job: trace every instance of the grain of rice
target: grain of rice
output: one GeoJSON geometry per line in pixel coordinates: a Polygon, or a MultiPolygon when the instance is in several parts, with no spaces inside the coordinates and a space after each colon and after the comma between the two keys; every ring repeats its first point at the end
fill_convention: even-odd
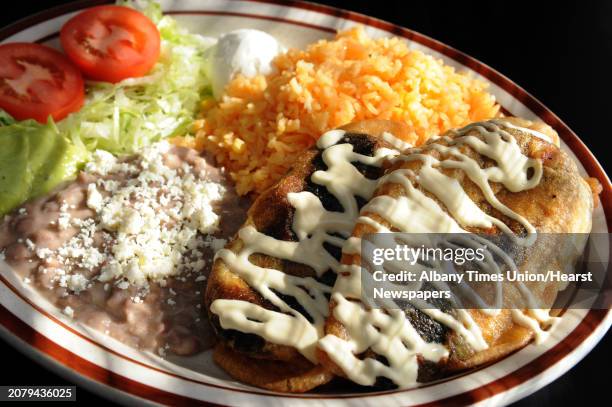
{"type": "Polygon", "coordinates": [[[406,42],[399,38],[370,39],[360,26],[338,33],[334,40],[322,40],[308,46],[305,50],[291,49],[275,59],[276,72],[266,77],[260,75],[250,79],[239,75],[229,83],[222,100],[217,103],[202,103],[202,118],[195,123],[198,129],[195,139],[180,142],[213,153],[219,165],[226,166],[235,181],[240,194],[259,193],[275,183],[287,170],[300,152],[312,146],[320,135],[326,131],[357,120],[384,119],[401,121],[407,124],[411,131],[407,141],[418,146],[432,136],[452,128],[498,115],[499,109],[494,97],[486,91],[486,84],[467,75],[420,51],[408,48],[406,42]]]}

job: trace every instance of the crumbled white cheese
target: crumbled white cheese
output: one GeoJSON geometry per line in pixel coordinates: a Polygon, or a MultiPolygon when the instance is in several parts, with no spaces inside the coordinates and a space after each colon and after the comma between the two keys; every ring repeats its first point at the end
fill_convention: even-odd
{"type": "Polygon", "coordinates": [[[35,244],[34,244],[29,238],[25,240],[26,247],[31,251],[34,251],[36,248],[35,244]]]}
{"type": "Polygon", "coordinates": [[[67,229],[70,225],[71,221],[71,217],[69,212],[68,211],[69,207],[67,203],[65,202],[64,201],[60,207],[60,213],[58,218],[57,223],[59,230],[63,230],[67,229]]]}
{"type": "Polygon", "coordinates": [[[37,248],[36,251],[36,255],[39,259],[44,260],[49,258],[53,255],[54,251],[48,248],[37,248]]]}
{"type": "Polygon", "coordinates": [[[71,222],[70,223],[72,227],[78,228],[82,226],[84,221],[82,219],[78,218],[71,218],[71,222]]]}
{"type": "Polygon", "coordinates": [[[70,306],[66,306],[63,310],[62,312],[67,316],[71,318],[75,317],[74,316],[74,311],[70,306]]]}
{"type": "Polygon", "coordinates": [[[116,165],[117,159],[110,153],[103,150],[96,150],[92,156],[92,160],[85,165],[85,171],[91,173],[96,173],[103,176],[107,175],[110,170],[116,165]]]}
{"type": "Polygon", "coordinates": [[[206,280],[206,276],[202,275],[201,275],[197,277],[196,276],[195,282],[205,281],[206,280]]]}
{"type": "Polygon", "coordinates": [[[74,274],[67,277],[67,286],[72,292],[78,293],[86,289],[89,283],[87,279],[81,274],[74,274]]]}
{"type": "Polygon", "coordinates": [[[18,214],[21,215],[25,215],[23,216],[27,215],[27,211],[25,207],[24,209],[23,207],[18,209],[18,214]]]}
{"type": "Polygon", "coordinates": [[[197,271],[202,269],[206,264],[206,262],[204,259],[200,258],[197,259],[197,260],[189,262],[186,264],[187,268],[188,268],[191,270],[197,271]]]}
{"type": "Polygon", "coordinates": [[[59,275],[54,279],[60,287],[67,288],[68,286],[67,281],[69,277],[65,275],[59,275]]]}
{"type": "Polygon", "coordinates": [[[99,280],[103,282],[107,282],[119,277],[121,272],[120,268],[116,262],[110,262],[102,267],[101,272],[98,277],[98,281],[99,280]]]}
{"type": "Polygon", "coordinates": [[[165,156],[171,146],[166,142],[160,142],[148,147],[138,156],[121,161],[108,153],[98,150],[90,163],[86,165],[85,172],[99,177],[86,185],[86,206],[95,213],[91,218],[72,216],[70,210],[77,207],[64,201],[60,205],[57,226],[61,231],[72,227],[75,232],[69,240],[56,250],[35,246],[29,239],[25,245],[48,265],[60,263],[53,274],[53,281],[68,292],[76,294],[89,288],[95,280],[105,283],[105,291],[112,284],[121,290],[134,286],[141,291],[131,299],[136,303],[142,300],[141,295],[146,294],[149,282],[156,282],[165,288],[168,277],[174,276],[181,281],[186,281],[183,275],[201,271],[206,265],[204,257],[212,246],[216,250],[225,244],[225,240],[212,238],[211,234],[218,230],[219,218],[212,206],[224,197],[225,189],[220,183],[208,181],[205,174],[186,163],[180,163],[175,156],[165,156]]]}
{"type": "Polygon", "coordinates": [[[97,189],[96,184],[92,183],[88,185],[87,196],[87,206],[91,209],[96,211],[100,210],[102,205],[103,197],[97,189]]]}
{"type": "Polygon", "coordinates": [[[117,284],[116,285],[117,287],[124,290],[128,288],[129,288],[129,283],[126,281],[121,281],[117,284]]]}
{"type": "Polygon", "coordinates": [[[221,239],[213,238],[212,243],[212,247],[215,252],[221,249],[226,245],[227,241],[226,239],[221,239]]]}
{"type": "MultiPolygon", "coordinates": [[[[167,277],[185,271],[191,272],[204,266],[203,262],[189,258],[188,252],[206,244],[200,234],[209,234],[217,230],[219,219],[212,206],[213,202],[221,199],[225,191],[223,187],[217,183],[204,181],[193,174],[188,164],[175,169],[164,164],[163,155],[168,149],[168,143],[161,142],[145,150],[140,161],[136,160],[127,163],[97,164],[96,171],[110,175],[121,173],[135,175],[121,185],[112,185],[113,194],[100,194],[94,183],[88,186],[88,196],[93,202],[89,207],[95,210],[100,228],[116,234],[116,239],[110,250],[112,257],[102,269],[99,278],[102,282],[124,277],[130,283],[140,287],[146,285],[147,281],[160,281],[167,277]]],[[[108,157],[102,156],[104,162],[108,157]]]]}

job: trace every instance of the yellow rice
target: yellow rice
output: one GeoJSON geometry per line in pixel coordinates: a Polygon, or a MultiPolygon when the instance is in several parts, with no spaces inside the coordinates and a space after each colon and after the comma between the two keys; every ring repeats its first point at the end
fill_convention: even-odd
{"type": "Polygon", "coordinates": [[[274,59],[277,72],[267,77],[259,76],[253,78],[237,77],[228,84],[225,97],[218,103],[207,101],[203,104],[202,119],[196,122],[197,132],[194,145],[198,149],[212,152],[218,163],[226,167],[235,181],[240,195],[252,192],[259,193],[277,181],[289,168],[301,151],[312,146],[320,135],[326,131],[354,121],[368,119],[387,119],[405,122],[411,131],[408,141],[418,146],[433,135],[471,122],[497,116],[499,109],[493,96],[486,92],[487,85],[455,70],[441,61],[419,51],[408,48],[406,42],[399,38],[370,39],[360,26],[337,34],[335,40],[322,40],[308,46],[306,50],[292,49],[274,59]]]}

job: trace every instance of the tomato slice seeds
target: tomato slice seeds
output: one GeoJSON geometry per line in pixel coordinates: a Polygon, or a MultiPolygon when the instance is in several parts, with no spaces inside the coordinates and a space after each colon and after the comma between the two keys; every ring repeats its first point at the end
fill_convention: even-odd
{"type": "Polygon", "coordinates": [[[80,109],[84,101],[84,82],[80,71],[60,52],[44,45],[29,43],[10,43],[0,45],[0,106],[17,120],[34,119],[43,123],[47,121],[50,115],[55,121],[60,120],[70,113],[80,109]]]}

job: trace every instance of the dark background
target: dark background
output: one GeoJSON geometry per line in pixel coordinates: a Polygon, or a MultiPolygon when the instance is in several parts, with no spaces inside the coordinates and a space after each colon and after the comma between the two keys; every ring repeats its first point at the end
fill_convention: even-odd
{"type": "MultiPolygon", "coordinates": [[[[323,1],[319,2],[359,12],[404,26],[435,38],[480,60],[507,76],[543,102],[573,129],[596,155],[605,168],[610,155],[610,126],[606,121],[609,117],[612,65],[612,1],[573,1],[541,2],[536,0],[512,2],[444,1],[371,0],[323,1]]],[[[609,373],[611,334],[607,337],[579,364],[552,384],[517,403],[516,406],[553,406],[583,404],[593,400],[606,400],[609,396],[609,373]]],[[[0,341],[4,347],[0,377],[0,385],[39,384],[44,385],[63,384],[67,382],[16,352],[0,341]]],[[[5,26],[29,15],[66,2],[55,0],[17,0],[5,5],[0,15],[0,26],[5,26]]],[[[77,394],[78,400],[82,402],[102,401],[96,396],[79,387],[77,394]]]]}

